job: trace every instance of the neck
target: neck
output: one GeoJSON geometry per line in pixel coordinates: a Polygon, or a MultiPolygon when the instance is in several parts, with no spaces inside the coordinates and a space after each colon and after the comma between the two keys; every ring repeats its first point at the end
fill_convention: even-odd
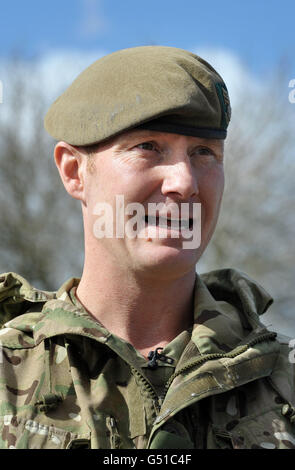
{"type": "Polygon", "coordinates": [[[86,256],[83,273],[76,294],[78,299],[90,314],[107,328],[111,332],[124,339],[130,343],[145,356],[150,350],[167,344],[181,332],[192,324],[193,312],[193,292],[195,280],[195,271],[192,270],[181,277],[173,278],[165,277],[162,272],[161,277],[145,275],[132,272],[104,257],[103,261],[86,256]]]}

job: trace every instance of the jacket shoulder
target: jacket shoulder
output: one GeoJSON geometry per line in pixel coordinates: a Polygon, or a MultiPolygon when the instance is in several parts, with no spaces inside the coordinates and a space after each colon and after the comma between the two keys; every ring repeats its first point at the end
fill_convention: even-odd
{"type": "Polygon", "coordinates": [[[273,299],[267,291],[257,282],[241,271],[233,268],[228,268],[208,272],[200,275],[200,277],[215,300],[227,302],[236,308],[241,314],[243,325],[246,319],[246,324],[254,329],[263,326],[260,321],[259,317],[266,312],[269,307],[273,302],[273,299]]]}
{"type": "Polygon", "coordinates": [[[269,378],[272,385],[276,390],[294,409],[294,417],[295,415],[295,339],[290,338],[281,334],[277,334],[276,339],[280,346],[279,354],[276,361],[275,366],[269,378]]]}
{"type": "Polygon", "coordinates": [[[273,303],[273,299],[269,293],[256,281],[243,272],[233,268],[229,268],[225,269],[215,270],[200,275],[201,278],[215,298],[219,300],[231,301],[231,303],[238,303],[247,307],[247,310],[251,309],[256,311],[258,315],[263,314],[269,307],[273,303]]]}
{"type": "Polygon", "coordinates": [[[0,274],[0,328],[6,323],[18,316],[28,312],[36,311],[40,311],[40,309],[46,301],[57,298],[55,293],[34,288],[27,280],[17,273],[11,272],[6,273],[0,274]]]}

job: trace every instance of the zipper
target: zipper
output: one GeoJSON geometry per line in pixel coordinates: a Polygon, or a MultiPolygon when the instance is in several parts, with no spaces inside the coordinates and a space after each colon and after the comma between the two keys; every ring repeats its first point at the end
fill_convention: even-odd
{"type": "Polygon", "coordinates": [[[179,375],[185,371],[191,368],[201,364],[206,361],[221,358],[233,358],[239,355],[244,352],[251,347],[258,343],[268,340],[275,339],[277,333],[273,332],[269,332],[261,335],[248,342],[248,344],[239,346],[229,353],[218,353],[208,354],[204,356],[200,357],[183,367],[178,371],[171,375],[171,376],[164,386],[164,393],[159,396],[158,395],[149,381],[142,373],[128,362],[126,361],[129,365],[133,374],[143,383],[145,384],[145,388],[151,396],[153,400],[158,412],[160,412],[162,404],[165,398],[169,388],[173,380],[179,375]]]}
{"type": "Polygon", "coordinates": [[[145,388],[149,393],[153,399],[153,400],[158,412],[160,411],[162,402],[161,397],[158,396],[152,385],[149,381],[140,371],[129,364],[131,368],[132,373],[143,383],[145,384],[145,388]]]}
{"type": "MultiPolygon", "coordinates": [[[[195,360],[183,367],[173,374],[170,378],[166,383],[164,389],[164,393],[159,400],[163,403],[169,388],[173,380],[179,375],[185,371],[191,368],[201,364],[209,360],[217,359],[222,358],[233,358],[239,355],[244,352],[251,347],[259,343],[263,342],[267,340],[274,340],[278,333],[272,332],[268,332],[254,338],[245,345],[241,345],[236,348],[231,352],[227,353],[217,353],[209,354],[199,357],[195,360]]],[[[154,433],[152,433],[149,438],[147,448],[149,448],[151,438],[154,433]]],[[[227,432],[223,437],[228,438],[227,432]]],[[[156,420],[154,424],[157,424],[157,420],[156,420]]]]}
{"type": "Polygon", "coordinates": [[[220,358],[234,358],[244,352],[251,347],[257,344],[266,340],[270,340],[275,339],[278,333],[272,332],[268,332],[251,340],[248,344],[239,346],[229,353],[214,353],[199,357],[195,360],[183,367],[179,370],[173,374],[171,376],[165,385],[164,389],[164,393],[161,397],[161,402],[163,401],[173,380],[179,375],[185,371],[191,368],[201,364],[209,360],[212,360],[220,358]]]}

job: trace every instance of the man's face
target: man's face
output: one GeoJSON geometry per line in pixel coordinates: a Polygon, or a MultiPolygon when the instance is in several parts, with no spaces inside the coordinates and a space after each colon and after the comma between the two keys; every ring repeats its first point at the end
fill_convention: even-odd
{"type": "MultiPolygon", "coordinates": [[[[91,158],[91,171],[86,171],[84,176],[85,186],[85,195],[83,209],[87,242],[91,243],[92,249],[104,250],[104,254],[118,265],[130,270],[160,276],[164,278],[184,275],[195,269],[195,265],[206,247],[214,231],[218,216],[224,185],[223,158],[223,141],[193,137],[155,131],[137,129],[120,135],[103,146],[91,158]],[[114,238],[96,238],[94,228],[98,217],[97,206],[102,203],[107,203],[112,207],[115,226],[116,214],[116,195],[124,196],[125,207],[132,203],[140,203],[147,217],[149,203],[162,203],[165,209],[177,205],[180,209],[179,213],[181,218],[181,204],[187,202],[189,209],[189,216],[192,217],[194,203],[201,203],[201,243],[198,248],[190,249],[184,248],[184,240],[180,232],[170,227],[166,230],[164,239],[161,218],[145,220],[140,236],[116,238],[114,225],[114,238]],[[144,236],[147,232],[149,227],[149,235],[144,236]]],[[[125,214],[124,218],[125,224],[133,216],[125,214]]],[[[167,226],[171,225],[168,209],[167,226]]],[[[190,229],[192,223],[190,218],[190,229]]]]}

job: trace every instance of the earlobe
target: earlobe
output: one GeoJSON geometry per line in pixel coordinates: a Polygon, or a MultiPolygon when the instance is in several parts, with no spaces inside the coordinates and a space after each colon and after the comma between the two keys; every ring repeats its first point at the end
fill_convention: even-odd
{"type": "Polygon", "coordinates": [[[62,142],[58,142],[55,148],[54,153],[55,162],[66,191],[74,198],[79,200],[84,201],[84,184],[82,166],[82,157],[78,150],[69,144],[62,142]]]}

